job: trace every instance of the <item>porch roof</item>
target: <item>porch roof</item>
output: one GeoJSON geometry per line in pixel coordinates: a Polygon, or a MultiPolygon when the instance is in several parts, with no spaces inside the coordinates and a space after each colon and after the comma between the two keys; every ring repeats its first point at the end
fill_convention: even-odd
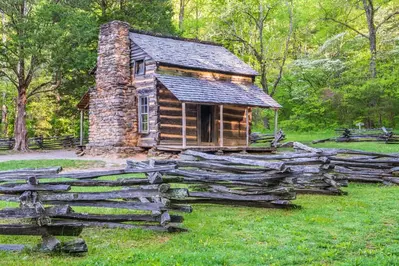
{"type": "Polygon", "coordinates": [[[82,110],[87,110],[89,109],[90,95],[90,88],[82,97],[78,104],[76,105],[77,109],[82,110]]]}
{"type": "Polygon", "coordinates": [[[156,74],[157,80],[173,93],[178,100],[182,102],[196,102],[201,103],[224,104],[240,105],[269,108],[280,108],[283,107],[258,87],[252,84],[241,84],[224,81],[219,81],[209,80],[191,77],[177,76],[173,76],[161,74],[156,74]]]}
{"type": "Polygon", "coordinates": [[[281,105],[277,103],[274,99],[265,93],[258,87],[252,84],[242,84],[223,81],[209,80],[191,77],[175,76],[156,74],[156,78],[160,82],[169,90],[174,94],[179,101],[184,102],[212,103],[215,104],[228,104],[272,108],[281,108],[281,105]]]}

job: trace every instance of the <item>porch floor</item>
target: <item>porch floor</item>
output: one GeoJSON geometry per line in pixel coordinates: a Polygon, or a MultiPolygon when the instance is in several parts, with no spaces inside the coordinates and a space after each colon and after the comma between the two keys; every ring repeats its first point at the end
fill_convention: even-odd
{"type": "Polygon", "coordinates": [[[276,152],[276,148],[268,147],[235,146],[226,146],[222,147],[218,146],[186,146],[184,149],[182,146],[172,145],[160,145],[155,148],[160,151],[168,151],[172,152],[175,151],[177,152],[185,150],[194,150],[206,152],[215,152],[219,151],[228,152],[239,152],[243,151],[250,152],[269,152],[271,153],[276,152]]]}

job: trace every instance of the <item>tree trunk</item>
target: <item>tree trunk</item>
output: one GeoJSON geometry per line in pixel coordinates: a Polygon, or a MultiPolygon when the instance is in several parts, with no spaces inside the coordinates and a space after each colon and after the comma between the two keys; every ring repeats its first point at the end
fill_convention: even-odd
{"type": "Polygon", "coordinates": [[[101,0],[100,4],[101,8],[102,19],[105,20],[106,16],[107,16],[106,11],[107,13],[107,2],[105,0],[101,0]]]}
{"type": "Polygon", "coordinates": [[[268,82],[267,77],[267,70],[266,66],[264,62],[261,62],[261,84],[263,91],[267,94],[269,94],[268,82]]]}
{"type": "Polygon", "coordinates": [[[7,106],[4,104],[3,103],[2,110],[2,116],[1,120],[2,126],[2,132],[5,137],[7,137],[8,128],[7,113],[7,106]]]}
{"type": "Polygon", "coordinates": [[[1,131],[0,134],[3,134],[5,138],[6,136],[7,138],[8,126],[8,116],[7,118],[8,113],[8,109],[6,103],[6,94],[7,93],[3,92],[3,103],[1,109],[1,125],[2,123],[1,129],[2,133],[1,131]]]}
{"type": "Polygon", "coordinates": [[[180,0],[179,18],[179,29],[182,33],[183,31],[183,24],[184,20],[185,4],[185,0],[180,0]]]}
{"type": "Polygon", "coordinates": [[[377,57],[376,40],[376,34],[374,30],[373,34],[370,30],[369,42],[370,44],[370,54],[371,54],[369,66],[370,74],[371,78],[376,78],[377,74],[376,57],[377,57]]]}
{"type": "Polygon", "coordinates": [[[28,151],[28,139],[26,125],[26,107],[27,99],[26,88],[21,88],[18,90],[17,107],[17,112],[16,116],[14,132],[15,132],[15,143],[14,150],[17,151],[28,151]]]}
{"type": "Polygon", "coordinates": [[[373,0],[363,0],[363,6],[365,11],[368,27],[369,34],[368,35],[369,42],[370,58],[369,69],[371,78],[376,78],[377,73],[376,60],[377,53],[376,42],[376,27],[374,21],[375,12],[373,4],[373,0]]]}
{"type": "Polygon", "coordinates": [[[198,23],[199,19],[199,11],[198,0],[196,3],[196,37],[198,40],[199,36],[199,21],[198,23]]]}

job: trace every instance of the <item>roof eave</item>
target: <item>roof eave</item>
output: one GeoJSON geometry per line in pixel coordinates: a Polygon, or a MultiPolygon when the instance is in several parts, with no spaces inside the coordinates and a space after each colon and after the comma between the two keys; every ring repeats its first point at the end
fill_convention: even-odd
{"type": "MultiPolygon", "coordinates": [[[[196,104],[203,103],[201,104],[218,105],[230,105],[246,107],[267,108],[265,109],[279,109],[283,107],[281,105],[277,107],[277,106],[264,105],[248,104],[241,104],[225,102],[214,102],[190,101],[185,101],[178,99],[180,102],[196,104]]],[[[176,95],[175,97],[177,98],[176,95]]]]}

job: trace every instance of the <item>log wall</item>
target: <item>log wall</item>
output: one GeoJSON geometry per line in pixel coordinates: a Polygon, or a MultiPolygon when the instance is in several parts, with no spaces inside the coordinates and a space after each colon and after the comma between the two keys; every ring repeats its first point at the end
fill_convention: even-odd
{"type": "MultiPolygon", "coordinates": [[[[246,120],[245,109],[248,108],[243,106],[223,105],[223,140],[224,146],[246,146],[246,120]]],[[[220,109],[217,105],[216,118],[216,126],[217,130],[218,142],[219,144],[220,128],[220,109]]],[[[251,108],[249,111],[249,125],[251,125],[251,108]]]]}
{"type": "Polygon", "coordinates": [[[214,80],[231,81],[231,82],[242,83],[253,83],[253,77],[250,76],[236,75],[227,74],[211,72],[207,71],[201,71],[197,70],[185,69],[175,67],[161,66],[163,65],[159,66],[157,72],[161,74],[164,74],[180,76],[185,76],[199,78],[214,80]]]}
{"type": "MultiPolygon", "coordinates": [[[[150,57],[138,46],[133,42],[131,42],[131,65],[132,85],[136,88],[137,98],[140,96],[149,96],[149,132],[145,134],[139,132],[138,146],[143,147],[151,147],[157,144],[158,140],[158,115],[157,94],[155,86],[155,81],[154,74],[157,66],[155,61],[150,57]],[[145,60],[145,75],[135,75],[134,66],[134,62],[137,60],[145,60]]],[[[135,121],[136,125],[138,122],[138,116],[135,121]]]]}
{"type": "MultiPolygon", "coordinates": [[[[182,103],[168,90],[163,86],[159,84],[158,91],[158,96],[160,120],[160,139],[159,143],[162,145],[182,145],[182,103]]],[[[187,145],[198,145],[197,132],[197,104],[186,104],[186,133],[187,145]]]]}

